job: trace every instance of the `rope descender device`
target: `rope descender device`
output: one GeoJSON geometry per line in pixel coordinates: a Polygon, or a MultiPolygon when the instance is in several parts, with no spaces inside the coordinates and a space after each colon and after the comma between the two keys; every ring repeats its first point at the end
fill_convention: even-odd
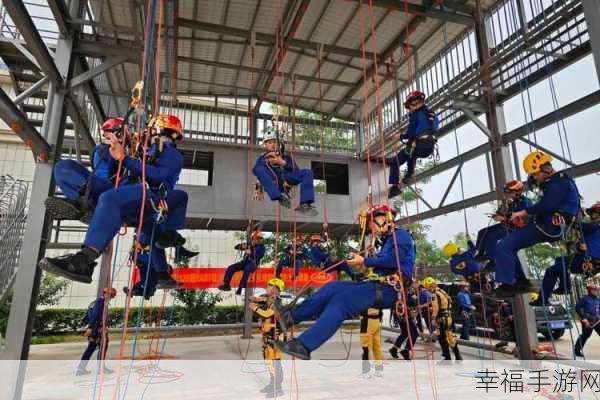
{"type": "Polygon", "coordinates": [[[131,98],[130,107],[135,108],[139,107],[141,103],[142,94],[144,86],[144,82],[142,80],[138,80],[140,81],[137,81],[132,90],[131,94],[131,98]]]}

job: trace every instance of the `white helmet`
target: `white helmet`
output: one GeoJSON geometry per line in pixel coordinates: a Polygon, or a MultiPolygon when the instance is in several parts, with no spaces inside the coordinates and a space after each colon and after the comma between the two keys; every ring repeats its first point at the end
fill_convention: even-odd
{"type": "Polygon", "coordinates": [[[285,135],[283,132],[279,132],[275,127],[272,126],[267,128],[263,131],[263,137],[262,141],[263,143],[269,140],[278,140],[278,142],[284,142],[285,140],[285,135]]]}

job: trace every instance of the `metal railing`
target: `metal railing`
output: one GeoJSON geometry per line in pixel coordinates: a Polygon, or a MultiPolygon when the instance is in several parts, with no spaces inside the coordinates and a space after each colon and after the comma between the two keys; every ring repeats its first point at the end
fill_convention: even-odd
{"type": "Polygon", "coordinates": [[[0,177],[0,290],[0,305],[9,293],[17,271],[17,266],[21,251],[26,219],[27,215],[28,184],[24,181],[15,179],[7,175],[0,177]]]}

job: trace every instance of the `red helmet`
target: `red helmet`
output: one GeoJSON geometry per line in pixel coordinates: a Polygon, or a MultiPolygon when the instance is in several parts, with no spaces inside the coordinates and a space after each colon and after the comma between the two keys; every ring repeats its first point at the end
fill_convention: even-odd
{"type": "Polygon", "coordinates": [[[370,216],[372,218],[374,218],[378,216],[386,216],[390,222],[394,220],[397,214],[396,210],[385,204],[376,204],[371,207],[367,212],[370,216]]]}
{"type": "Polygon", "coordinates": [[[251,234],[250,238],[252,242],[253,241],[259,241],[263,239],[263,236],[261,231],[259,230],[254,230],[251,234]]]}
{"type": "Polygon", "coordinates": [[[303,242],[305,239],[306,238],[302,235],[300,234],[296,236],[295,239],[296,242],[303,242]]]}
{"type": "Polygon", "coordinates": [[[161,134],[170,137],[173,141],[178,141],[183,139],[183,129],[182,124],[180,120],[177,116],[173,115],[165,114],[158,114],[153,120],[154,126],[159,129],[161,134]]]}
{"type": "Polygon", "coordinates": [[[593,213],[600,214],[600,202],[596,202],[595,204],[587,209],[587,213],[589,214],[593,213]]]}
{"type": "Polygon", "coordinates": [[[114,118],[110,118],[105,121],[101,126],[101,130],[107,132],[112,132],[120,130],[124,122],[124,118],[120,117],[116,117],[114,118]]]}
{"type": "Polygon", "coordinates": [[[593,290],[597,290],[599,289],[598,285],[594,282],[588,282],[586,285],[587,290],[589,291],[593,290]]]}
{"type": "Polygon", "coordinates": [[[524,189],[524,186],[522,182],[518,180],[511,180],[504,185],[504,191],[505,193],[509,192],[513,192],[519,194],[523,193],[524,189]]]}
{"type": "Polygon", "coordinates": [[[404,103],[405,108],[409,108],[409,104],[414,101],[418,100],[420,101],[424,101],[425,99],[425,94],[422,92],[417,90],[412,92],[408,94],[404,103]]]}
{"type": "Polygon", "coordinates": [[[104,288],[103,290],[103,294],[106,295],[104,296],[109,295],[110,298],[112,298],[116,297],[117,293],[116,289],[111,287],[112,288],[104,288]]]}
{"type": "Polygon", "coordinates": [[[322,241],[322,238],[320,234],[314,234],[310,236],[310,241],[313,242],[318,241],[318,242],[322,241]]]}

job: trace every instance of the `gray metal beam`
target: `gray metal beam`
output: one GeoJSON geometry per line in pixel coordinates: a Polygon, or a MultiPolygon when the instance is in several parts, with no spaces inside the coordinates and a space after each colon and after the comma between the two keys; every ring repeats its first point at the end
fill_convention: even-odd
{"type": "Polygon", "coordinates": [[[583,5],[583,9],[591,45],[598,80],[600,83],[600,3],[596,0],[582,0],[583,5]]]}
{"type": "Polygon", "coordinates": [[[523,138],[518,139],[521,141],[527,144],[532,147],[536,148],[543,151],[558,160],[564,163],[569,166],[575,166],[575,164],[571,161],[566,159],[560,155],[537,143],[528,139],[523,137],[523,138]]]}
{"type": "Polygon", "coordinates": [[[50,154],[50,146],[38,131],[32,126],[27,117],[14,103],[2,88],[0,88],[0,117],[10,128],[32,151],[36,161],[47,161],[50,154]]]}
{"type": "Polygon", "coordinates": [[[70,89],[72,89],[80,85],[89,81],[95,77],[107,71],[112,68],[125,62],[129,59],[129,56],[121,55],[107,58],[106,60],[97,66],[82,73],[74,77],[68,84],[70,89]]]}
{"type": "MultiPolygon", "coordinates": [[[[253,31],[201,21],[183,18],[179,18],[177,23],[179,27],[189,28],[195,30],[199,30],[221,34],[240,37],[250,40],[253,31]]],[[[363,57],[361,50],[334,45],[323,44],[323,51],[330,53],[359,58],[363,57]]],[[[314,50],[320,43],[295,38],[287,38],[286,44],[293,47],[314,50]]],[[[275,45],[277,41],[276,35],[259,32],[255,32],[257,40],[275,45]]],[[[367,58],[373,59],[376,55],[372,52],[366,52],[367,58]]]]}
{"type": "Polygon", "coordinates": [[[57,83],[62,82],[62,78],[49,52],[22,1],[6,1],[3,5],[26,42],[29,50],[38,62],[42,71],[52,79],[52,81],[57,83]]]}
{"type": "Polygon", "coordinates": [[[47,76],[45,76],[24,91],[19,94],[13,101],[16,105],[21,103],[34,94],[38,93],[49,81],[51,79],[47,76]]]}
{"type": "Polygon", "coordinates": [[[454,108],[455,108],[463,112],[464,115],[472,122],[490,139],[492,138],[490,130],[487,127],[470,109],[454,104],[454,108]]]}
{"type": "MultiPolygon", "coordinates": [[[[430,8],[423,5],[411,3],[404,0],[373,0],[372,2],[373,6],[387,9],[428,18],[441,20],[469,26],[473,24],[474,21],[472,11],[469,14],[464,7],[457,7],[457,9],[453,9],[453,5],[448,2],[443,2],[443,7],[430,8]]],[[[350,0],[353,1],[359,2],[362,0],[350,0]]]]}

